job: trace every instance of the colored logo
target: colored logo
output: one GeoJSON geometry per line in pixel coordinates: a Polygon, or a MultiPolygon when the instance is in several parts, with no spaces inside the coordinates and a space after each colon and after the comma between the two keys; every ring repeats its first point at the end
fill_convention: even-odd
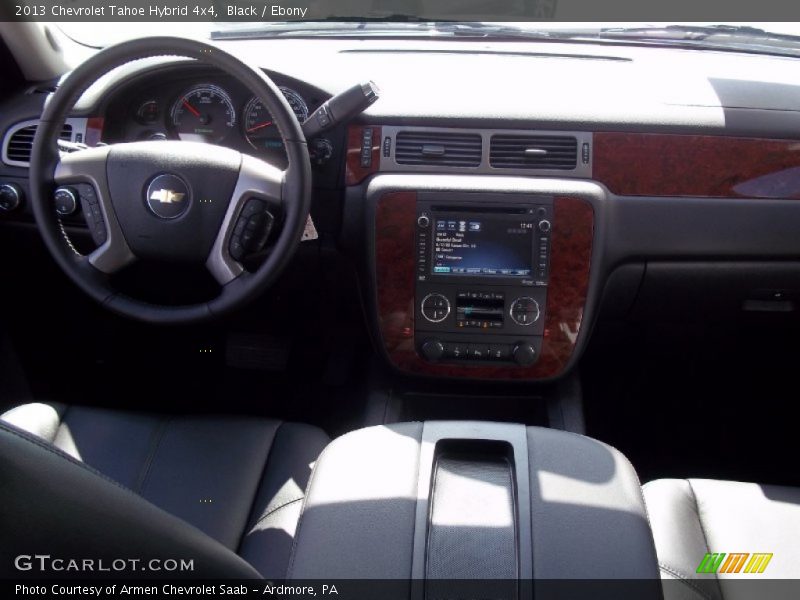
{"type": "Polygon", "coordinates": [[[172,219],[182,215],[189,209],[189,188],[184,181],[175,175],[167,174],[162,174],[152,180],[146,191],[145,201],[150,210],[157,216],[164,219],[172,219]]]}
{"type": "Polygon", "coordinates": [[[763,573],[773,556],[773,553],[706,553],[696,571],[697,573],[712,574],[716,573],[733,574],[739,573],[758,574],[763,573]]]}

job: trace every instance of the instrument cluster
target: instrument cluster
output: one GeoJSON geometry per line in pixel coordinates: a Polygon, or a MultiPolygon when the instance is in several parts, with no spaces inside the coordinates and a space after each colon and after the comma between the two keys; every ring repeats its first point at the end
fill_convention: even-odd
{"type": "MultiPolygon", "coordinates": [[[[176,81],[148,87],[129,95],[122,109],[125,113],[124,125],[115,136],[120,141],[163,140],[168,139],[203,142],[222,145],[253,154],[280,164],[285,163],[286,157],[281,137],[270,113],[263,103],[235,81],[210,77],[198,80],[176,81]]],[[[300,123],[304,122],[308,116],[325,99],[305,96],[294,89],[283,85],[279,87],[300,123]]],[[[325,144],[314,143],[314,147],[326,148],[325,144]]],[[[321,164],[327,157],[318,157],[317,164],[321,164]]]]}

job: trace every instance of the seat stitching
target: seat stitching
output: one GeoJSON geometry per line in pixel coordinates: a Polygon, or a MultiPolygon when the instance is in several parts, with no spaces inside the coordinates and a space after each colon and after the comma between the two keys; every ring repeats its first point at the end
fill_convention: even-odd
{"type": "Polygon", "coordinates": [[[304,496],[300,496],[300,497],[290,500],[278,506],[271,510],[256,521],[250,529],[251,532],[257,526],[263,521],[276,512],[290,505],[303,500],[304,496]]]}
{"type": "Polygon", "coordinates": [[[59,422],[56,428],[52,439],[47,441],[57,448],[59,447],[55,443],[58,438],[59,433],[66,424],[66,418],[71,406],[67,405],[64,409],[63,413],[59,415],[59,422]]]}
{"type": "Polygon", "coordinates": [[[166,430],[173,418],[169,417],[160,421],[158,428],[151,436],[151,447],[143,465],[137,478],[135,489],[139,494],[143,495],[149,481],[148,479],[162,440],[165,436],[166,430]]]}
{"type": "Polygon", "coordinates": [[[260,520],[250,525],[257,500],[269,466],[270,458],[271,458],[281,430],[285,422],[280,420],[275,430],[261,470],[261,474],[252,499],[250,505],[245,526],[240,534],[237,546],[237,555],[241,550],[245,539],[260,520]]]}
{"type": "Polygon", "coordinates": [[[677,580],[688,586],[697,593],[708,600],[712,600],[711,596],[710,596],[696,585],[690,578],[689,576],[682,573],[678,570],[674,569],[659,561],[659,569],[677,578],[677,580]]]}
{"type": "MultiPolygon", "coordinates": [[[[695,507],[695,511],[697,515],[698,523],[700,529],[703,537],[706,552],[711,552],[707,537],[701,516],[696,494],[690,479],[684,479],[688,485],[692,498],[695,507]]],[[[716,572],[715,577],[716,579],[716,572]]]]}
{"type": "MultiPolygon", "coordinates": [[[[691,481],[688,477],[685,481],[686,481],[690,490],[695,507],[695,511],[697,515],[698,523],[700,529],[703,537],[706,552],[711,552],[711,550],[703,522],[697,497],[691,481]]],[[[715,571],[714,576],[714,580],[717,581],[717,585],[721,597],[722,592],[719,586],[717,573],[715,571]]]]}
{"type": "Polygon", "coordinates": [[[292,545],[292,549],[290,554],[290,558],[286,573],[286,579],[292,579],[297,547],[304,521],[303,519],[309,496],[308,492],[311,490],[319,466],[322,460],[333,444],[329,443],[325,447],[314,462],[307,486],[304,492],[303,501],[301,507],[301,511],[292,545]]]}

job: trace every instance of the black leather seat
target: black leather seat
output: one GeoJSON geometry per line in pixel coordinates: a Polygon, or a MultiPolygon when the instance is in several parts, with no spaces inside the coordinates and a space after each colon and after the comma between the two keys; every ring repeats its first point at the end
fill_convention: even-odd
{"type": "Polygon", "coordinates": [[[665,587],[665,595],[673,597],[721,600],[734,594],[730,582],[742,578],[754,553],[773,554],[759,578],[777,578],[796,579],[800,573],[800,488],[796,488],[749,483],[695,479],[665,479],[651,482],[642,487],[654,537],[662,578],[677,581],[665,587]],[[696,573],[706,553],[726,553],[715,573],[696,573]],[[748,554],[741,562],[741,569],[733,573],[724,573],[725,562],[731,553],[748,554]]]}
{"type": "Polygon", "coordinates": [[[166,416],[40,403],[23,405],[0,415],[0,503],[4,507],[0,519],[0,538],[16,542],[3,545],[1,562],[6,568],[17,554],[47,551],[52,556],[83,557],[90,551],[90,556],[195,558],[194,571],[180,576],[284,578],[312,464],[329,440],[322,430],[306,425],[254,418],[230,417],[166,416]]]}

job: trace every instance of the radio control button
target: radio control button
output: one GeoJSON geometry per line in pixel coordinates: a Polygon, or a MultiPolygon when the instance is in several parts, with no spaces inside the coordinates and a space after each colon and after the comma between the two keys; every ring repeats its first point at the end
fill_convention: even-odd
{"type": "Polygon", "coordinates": [[[474,360],[489,360],[489,349],[488,345],[478,344],[469,344],[469,357],[474,360]]]}
{"type": "Polygon", "coordinates": [[[421,312],[424,318],[433,323],[438,323],[443,321],[449,316],[451,308],[449,300],[444,295],[437,293],[428,294],[422,301],[421,306],[421,312]]]}
{"type": "Polygon", "coordinates": [[[538,320],[540,316],[540,309],[538,303],[533,298],[527,297],[522,297],[515,300],[512,304],[509,313],[512,320],[517,324],[523,326],[529,326],[538,320]]]}
{"type": "Polygon", "coordinates": [[[458,360],[462,360],[468,358],[468,344],[457,342],[449,342],[445,344],[445,357],[458,360]]]}
{"type": "Polygon", "coordinates": [[[513,358],[516,363],[521,366],[530,366],[537,360],[537,354],[535,348],[530,343],[524,342],[519,342],[514,346],[513,353],[513,358]]]}
{"type": "Polygon", "coordinates": [[[419,227],[423,228],[427,228],[430,224],[430,218],[425,214],[421,214],[418,218],[417,222],[419,227]]]}
{"type": "Polygon", "coordinates": [[[543,219],[538,224],[538,226],[539,230],[543,233],[549,233],[551,230],[552,226],[549,220],[543,219]]]}
{"type": "Polygon", "coordinates": [[[421,350],[422,354],[426,360],[433,362],[438,361],[444,354],[445,349],[443,344],[440,340],[434,339],[429,339],[422,343],[421,350]]]}
{"type": "Polygon", "coordinates": [[[497,361],[510,361],[512,358],[512,349],[510,345],[506,344],[489,344],[489,359],[497,361]]]}

